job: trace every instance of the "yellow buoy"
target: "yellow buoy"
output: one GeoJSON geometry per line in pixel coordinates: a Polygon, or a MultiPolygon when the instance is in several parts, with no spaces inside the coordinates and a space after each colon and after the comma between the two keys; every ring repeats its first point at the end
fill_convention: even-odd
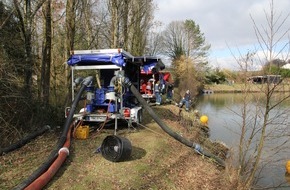
{"type": "Polygon", "coordinates": [[[207,124],[208,122],[208,117],[206,115],[202,115],[200,118],[201,123],[203,124],[207,124]]]}
{"type": "Polygon", "coordinates": [[[290,160],[288,160],[286,164],[286,171],[289,175],[290,173],[290,160]]]}

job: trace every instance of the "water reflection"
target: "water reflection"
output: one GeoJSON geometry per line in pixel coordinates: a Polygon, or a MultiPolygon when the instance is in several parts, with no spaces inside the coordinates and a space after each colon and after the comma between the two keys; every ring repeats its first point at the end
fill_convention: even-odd
{"type": "MultiPolygon", "coordinates": [[[[206,102],[211,104],[218,109],[219,108],[221,108],[225,106],[229,106],[234,105],[241,104],[245,101],[251,103],[259,103],[260,105],[264,105],[266,100],[266,95],[263,93],[254,93],[245,95],[240,93],[218,93],[214,94],[208,94],[198,97],[199,102],[206,102]]],[[[290,96],[289,92],[285,93],[274,93],[271,97],[271,104],[273,105],[283,100],[283,104],[279,105],[283,108],[290,106],[290,99],[286,99],[284,102],[285,97],[286,97],[290,96]]]]}
{"type": "MultiPolygon", "coordinates": [[[[265,94],[259,93],[252,94],[246,98],[243,94],[211,94],[202,96],[198,98],[197,109],[203,114],[207,115],[209,118],[208,124],[210,128],[210,138],[213,140],[223,141],[235,151],[238,149],[242,120],[242,112],[245,104],[246,105],[247,123],[246,121],[247,129],[246,133],[248,137],[253,130],[258,135],[260,134],[265,110],[264,106],[266,101],[265,94]]],[[[284,187],[287,183],[287,181],[285,175],[285,164],[287,160],[290,160],[290,147],[289,138],[290,134],[289,127],[290,122],[288,118],[290,105],[290,100],[282,102],[284,103],[274,108],[271,112],[267,129],[267,140],[265,144],[262,161],[260,167],[263,168],[261,178],[258,184],[264,186],[273,186],[283,184],[284,187]]],[[[272,95],[271,105],[274,105],[288,94],[277,94],[272,95]]],[[[255,141],[251,146],[252,150],[254,151],[259,139],[257,135],[255,141]]]]}

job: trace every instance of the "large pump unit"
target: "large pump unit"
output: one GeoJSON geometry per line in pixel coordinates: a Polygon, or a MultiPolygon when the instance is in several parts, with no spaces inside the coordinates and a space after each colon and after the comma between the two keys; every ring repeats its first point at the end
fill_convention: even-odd
{"type": "MultiPolygon", "coordinates": [[[[71,51],[71,55],[67,62],[67,64],[71,67],[72,85],[72,99],[74,99],[74,95],[79,83],[81,83],[83,77],[85,77],[89,75],[94,77],[94,79],[90,85],[85,89],[86,94],[83,98],[84,102],[79,112],[74,114],[74,119],[87,123],[99,123],[101,122],[114,124],[116,129],[119,120],[127,120],[128,124],[141,123],[142,121],[142,107],[139,102],[129,89],[126,88],[121,80],[125,77],[128,78],[137,89],[141,89],[141,70],[146,72],[150,70],[150,72],[157,73],[165,67],[160,58],[152,56],[134,56],[122,49],[100,49],[98,50],[79,50],[71,51]]],[[[66,107],[66,113],[69,113],[70,108],[66,107]]]]}

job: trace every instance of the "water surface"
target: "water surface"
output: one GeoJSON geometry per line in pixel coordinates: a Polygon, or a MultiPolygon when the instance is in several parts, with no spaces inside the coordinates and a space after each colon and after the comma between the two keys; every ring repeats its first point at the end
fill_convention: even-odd
{"type": "MultiPolygon", "coordinates": [[[[265,112],[265,103],[266,99],[262,93],[255,93],[245,99],[244,95],[240,93],[231,93],[221,94],[217,93],[215,94],[210,94],[204,95],[198,98],[198,103],[196,108],[203,114],[207,115],[209,119],[208,123],[210,130],[210,138],[213,140],[221,141],[225,143],[235,152],[237,152],[241,133],[241,127],[243,122],[242,115],[244,106],[246,105],[245,111],[246,119],[246,125],[248,129],[245,136],[249,137],[253,128],[257,129],[255,133],[259,134],[259,127],[263,124],[265,112]]],[[[289,114],[290,102],[285,100],[282,104],[272,109],[270,113],[269,123],[267,125],[267,139],[262,157],[262,161],[260,165],[263,169],[258,184],[265,187],[276,186],[280,184],[289,185],[285,178],[285,165],[288,160],[290,160],[290,137],[290,121],[288,118],[289,114]]],[[[271,99],[271,105],[275,105],[280,99],[280,94],[275,94],[271,99]]],[[[257,134],[251,146],[252,150],[249,151],[249,156],[251,155],[251,151],[254,151],[256,144],[260,141],[257,134]]]]}

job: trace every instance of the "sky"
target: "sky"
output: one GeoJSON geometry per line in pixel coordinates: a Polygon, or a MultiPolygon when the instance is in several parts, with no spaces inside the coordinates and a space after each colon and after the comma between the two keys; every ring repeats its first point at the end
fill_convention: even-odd
{"type": "MultiPolygon", "coordinates": [[[[211,44],[211,49],[209,53],[209,61],[211,66],[215,68],[238,70],[239,65],[235,59],[245,55],[249,52],[255,51],[259,52],[257,49],[259,44],[257,36],[255,34],[254,26],[258,27],[260,31],[267,27],[268,22],[265,15],[270,13],[270,0],[154,0],[154,2],[158,8],[155,12],[154,16],[156,21],[161,21],[164,27],[172,21],[183,21],[187,19],[190,19],[200,26],[201,33],[203,33],[207,43],[211,44]]],[[[281,25],[282,21],[290,14],[290,0],[274,0],[274,17],[277,22],[277,26],[281,25]]],[[[284,32],[290,29],[290,16],[282,26],[280,30],[281,34],[274,35],[278,38],[284,32]]],[[[287,44],[290,33],[286,37],[279,41],[283,45],[287,44]]],[[[280,58],[285,60],[285,56],[280,58]]]]}

